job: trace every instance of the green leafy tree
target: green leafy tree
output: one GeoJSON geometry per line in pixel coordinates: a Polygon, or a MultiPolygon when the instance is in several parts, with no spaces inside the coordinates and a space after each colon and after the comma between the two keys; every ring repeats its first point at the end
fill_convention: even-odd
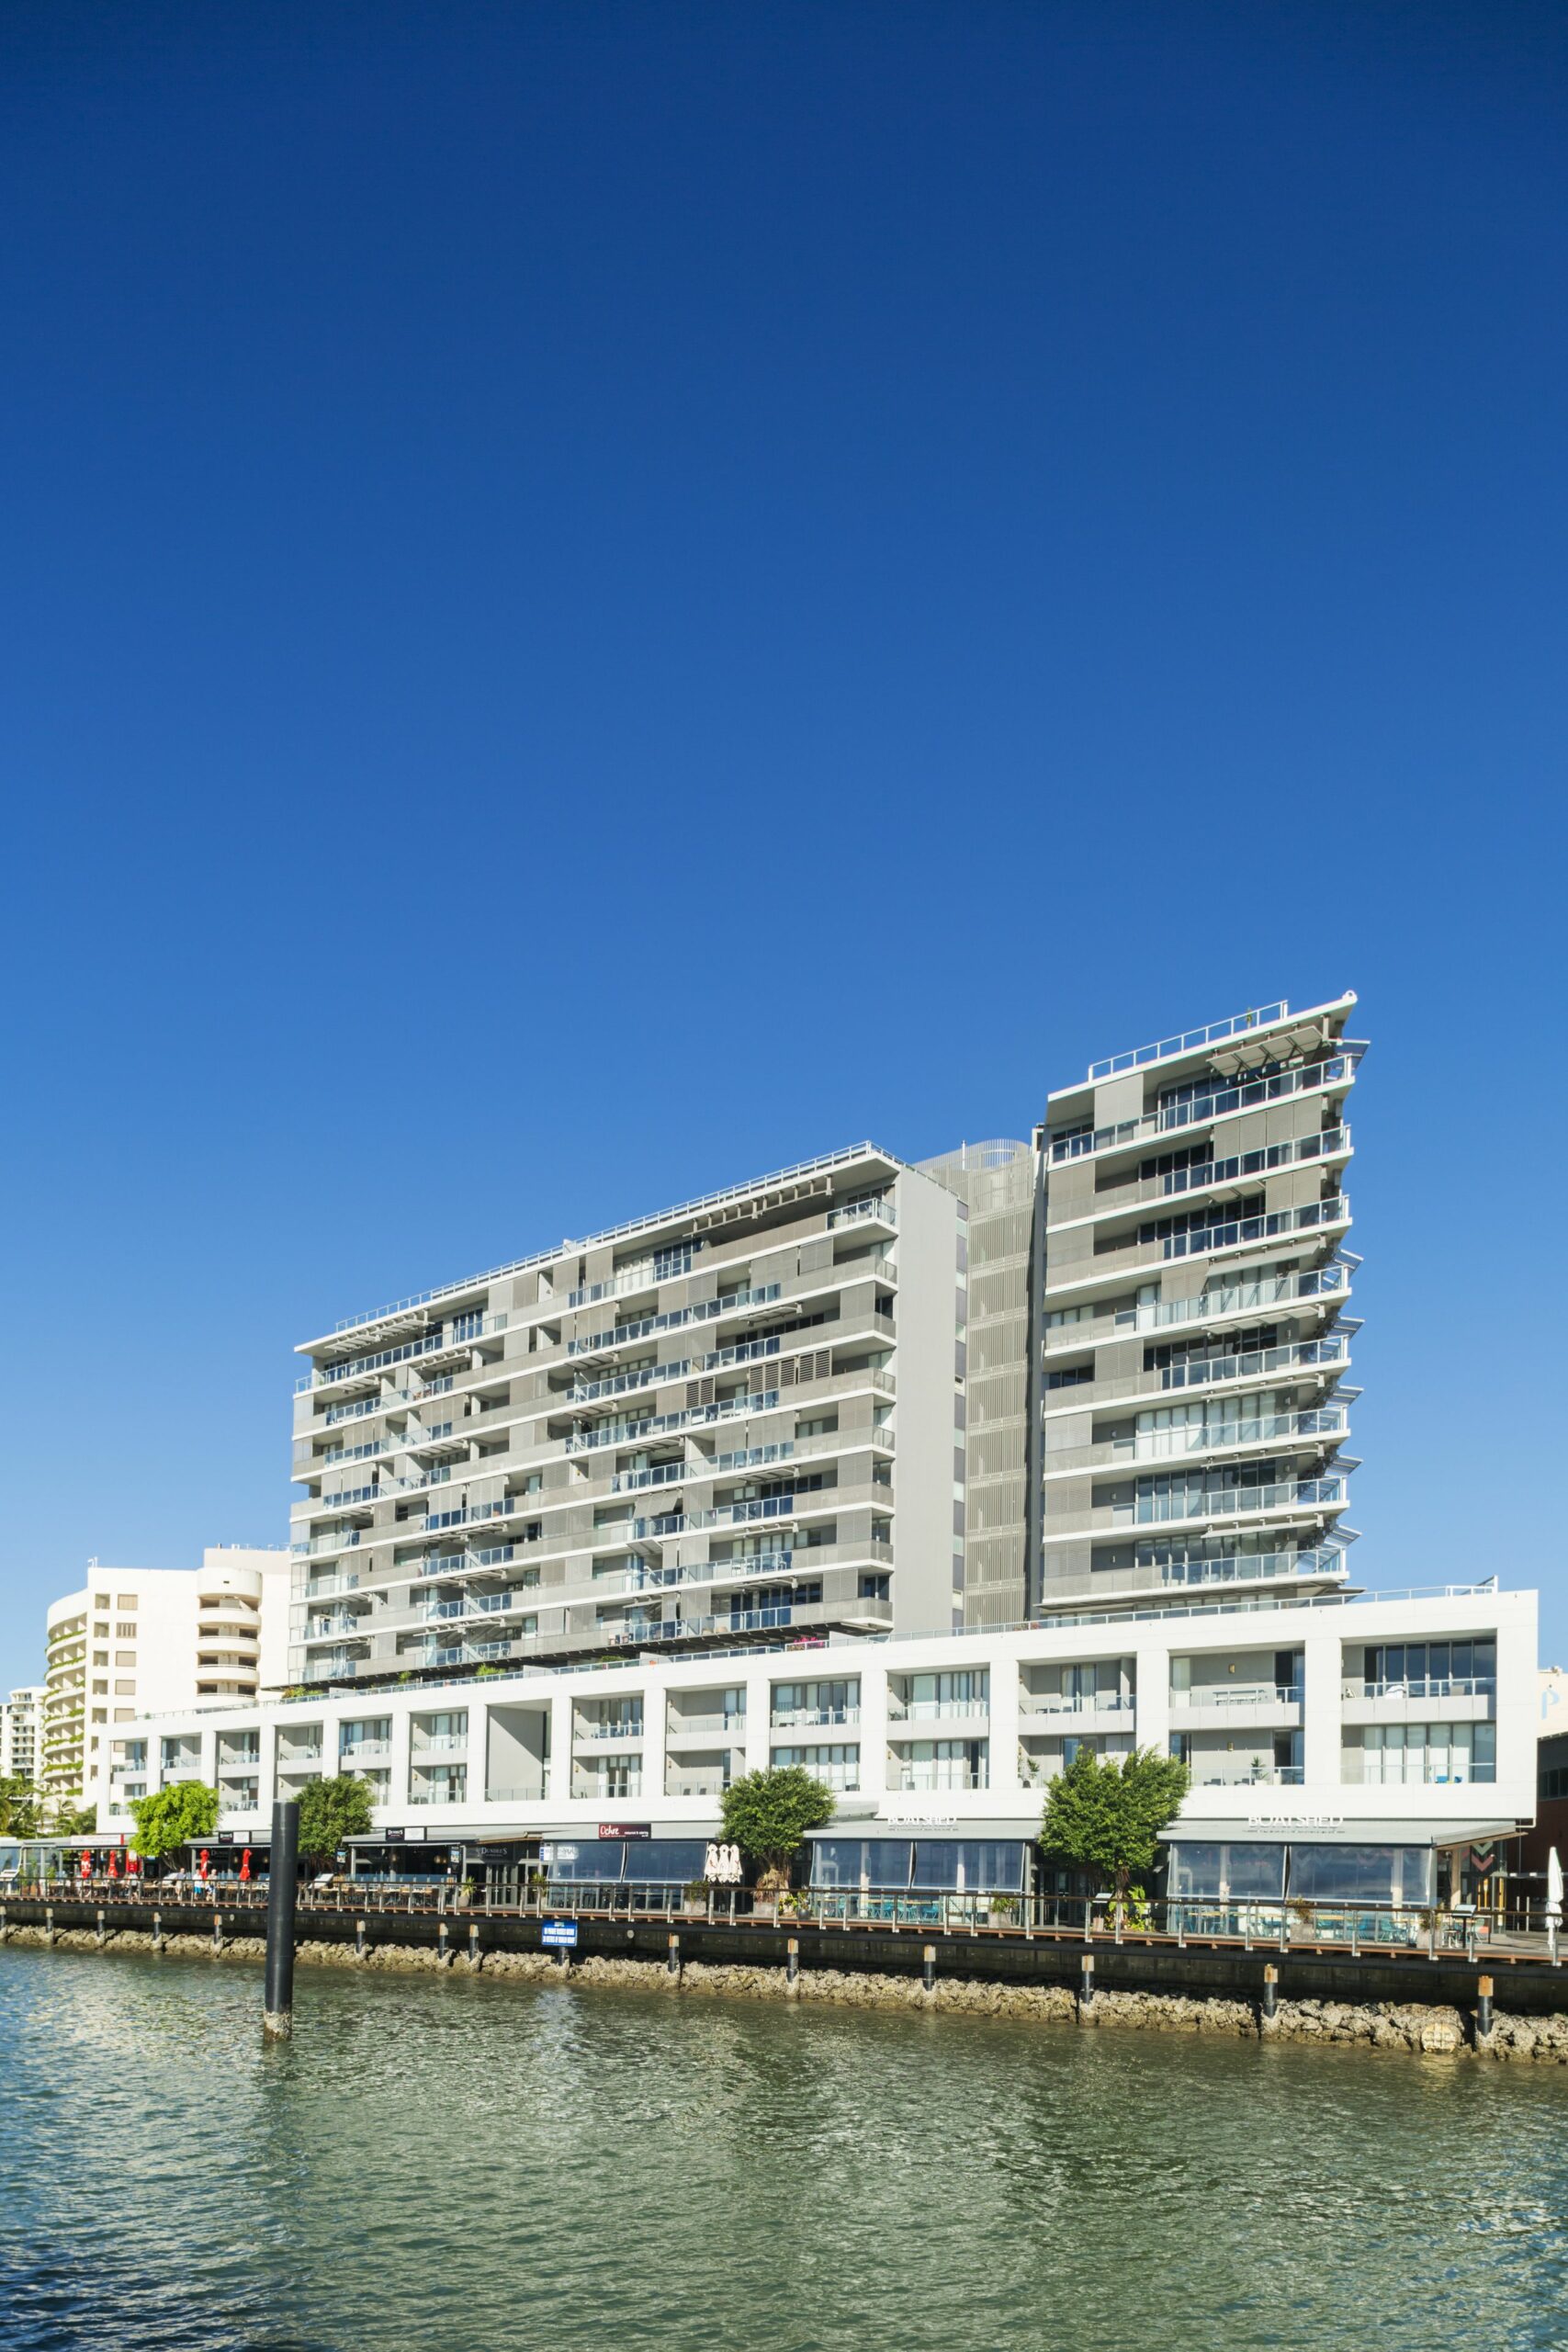
{"type": "Polygon", "coordinates": [[[52,1834],[69,1838],[94,1834],[97,1827],[97,1808],[93,1805],[75,1807],[65,1805],[58,1810],[54,1822],[52,1834]]]}
{"type": "Polygon", "coordinates": [[[1050,1787],[1040,1841],[1049,1856],[1108,1879],[1119,1904],[1126,1904],[1132,1873],[1147,1870],[1156,1859],[1158,1834],[1177,1816],[1191,1779],[1187,1765],[1153,1748],[1136,1749],[1122,1757],[1100,1758],[1085,1744],[1050,1787]]]}
{"type": "Polygon", "coordinates": [[[346,1837],[368,1833],[372,1826],[372,1797],[369,1783],[359,1776],[346,1774],[310,1781],[302,1789],[299,1803],[299,1843],[301,1855],[319,1863],[331,1859],[346,1837]]]}
{"type": "Polygon", "coordinates": [[[40,1836],[40,1805],[39,1793],[24,1777],[0,1777],[0,1834],[24,1839],[40,1836]]]}
{"type": "Polygon", "coordinates": [[[133,1850],[147,1860],[162,1859],[189,1843],[209,1838],[215,1829],[220,1808],[217,1788],[195,1781],[182,1781],[131,1804],[136,1826],[130,1843],[133,1850]]]}
{"type": "Polygon", "coordinates": [[[798,1851],[806,1833],[825,1825],[835,1813],[835,1796],[801,1766],[754,1770],[733,1782],[722,1798],[722,1818],[726,1838],[737,1846],[761,1870],[763,1889],[775,1889],[786,1882],[790,1860],[798,1851]]]}

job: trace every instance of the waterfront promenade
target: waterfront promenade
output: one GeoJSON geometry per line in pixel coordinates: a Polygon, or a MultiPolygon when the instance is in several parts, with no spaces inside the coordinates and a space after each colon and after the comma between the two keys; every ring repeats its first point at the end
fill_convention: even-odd
{"type": "MultiPolygon", "coordinates": [[[[493,1955],[549,1953],[563,1971],[590,1957],[637,1962],[677,1977],[685,1965],[780,1971],[784,1988],[800,1971],[966,1981],[1012,1988],[1069,1986],[1081,2006],[1103,1994],[1138,1993],[1251,2004],[1266,2016],[1280,2000],[1415,2005],[1460,2012],[1484,2040],[1487,2000],[1512,2015],[1548,2018],[1568,2013],[1568,1972],[1536,1933],[1514,1932],[1478,1942],[1475,1921],[1437,1914],[1360,1914],[1308,1921],[1290,1915],[1216,1917],[1217,1906],[1156,1903],[1146,1924],[1114,1926],[1099,1905],[1052,1899],[1026,1906],[1027,1916],[984,1922],[972,1904],[919,1905],[920,1917],[856,1916],[852,1897],[779,1917],[747,1910],[745,1894],[701,1905],[636,1904],[637,1888],[592,1889],[595,1904],[469,1907],[446,1891],[412,1883],[356,1889],[342,1886],[304,1894],[299,1905],[299,1942],[366,1957],[381,1949],[417,1952],[478,1973],[493,1955]],[[574,1939],[563,1949],[551,1937],[565,1925],[574,1939]]],[[[106,1950],[115,1938],[200,1939],[218,1952],[263,1934],[265,1891],[254,1886],[133,1895],[122,1889],[7,1894],[0,1907],[0,1936],[88,1938],[106,1950]]]]}

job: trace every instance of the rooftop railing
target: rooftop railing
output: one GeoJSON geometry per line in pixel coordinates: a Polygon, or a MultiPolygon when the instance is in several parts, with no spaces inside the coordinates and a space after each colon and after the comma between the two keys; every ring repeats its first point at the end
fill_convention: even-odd
{"type": "Polygon", "coordinates": [[[1090,1082],[1140,1068],[1281,1021],[1289,1014],[1288,1001],[1280,1001],[1200,1028],[1166,1038],[1150,1045],[1091,1064],[1088,1074],[1090,1082]]]}

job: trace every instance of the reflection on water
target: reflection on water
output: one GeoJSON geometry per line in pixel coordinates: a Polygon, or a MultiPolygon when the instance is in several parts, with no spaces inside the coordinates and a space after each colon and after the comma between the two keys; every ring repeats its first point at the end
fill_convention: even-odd
{"type": "Polygon", "coordinates": [[[465,1977],[302,1974],[295,2042],[263,2051],[257,1972],[196,1962],[56,1955],[0,1950],[0,2189],[7,2231],[0,2267],[0,2345],[205,2352],[993,2352],[993,2346],[1416,2347],[1568,2347],[1568,2080],[1552,2072],[987,2021],[536,1987],[465,1977]]]}

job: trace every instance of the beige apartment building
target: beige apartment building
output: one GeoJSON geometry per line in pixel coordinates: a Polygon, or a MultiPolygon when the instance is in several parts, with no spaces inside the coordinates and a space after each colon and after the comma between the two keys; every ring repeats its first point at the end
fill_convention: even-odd
{"type": "Polygon", "coordinates": [[[1344,1034],[1356,1001],[1350,993],[1299,1014],[1278,1003],[1094,1065],[1083,1083],[1052,1092],[1037,1138],[1042,1175],[1037,1260],[1042,1416],[1040,1540],[1032,1600],[1037,1611],[1093,1607],[1241,1589],[1289,1595],[1344,1585],[1347,1541],[1350,1342],[1359,1326],[1348,1313],[1358,1259],[1348,1250],[1351,1098],[1363,1047],[1344,1034]]]}
{"type": "Polygon", "coordinates": [[[791,1634],[949,1631],[964,1564],[964,1207],[949,1186],[864,1143],[348,1322],[307,1345],[296,1413],[293,1680],[324,1684],[693,1645],[721,1646],[791,1634]]]}
{"type": "Polygon", "coordinates": [[[869,1142],[405,1301],[310,1340],[296,1401],[291,1682],[330,1685],[791,1635],[1003,1629],[1051,1611],[1116,1608],[1228,1585],[1302,1593],[1344,1584],[1350,1284],[1348,1102],[1362,1048],[1344,1035],[1353,995],[1297,1013],[1272,1004],[1094,1065],[1082,1083],[1055,1091],[1032,1139],[987,1141],[911,1166],[869,1142]]]}

